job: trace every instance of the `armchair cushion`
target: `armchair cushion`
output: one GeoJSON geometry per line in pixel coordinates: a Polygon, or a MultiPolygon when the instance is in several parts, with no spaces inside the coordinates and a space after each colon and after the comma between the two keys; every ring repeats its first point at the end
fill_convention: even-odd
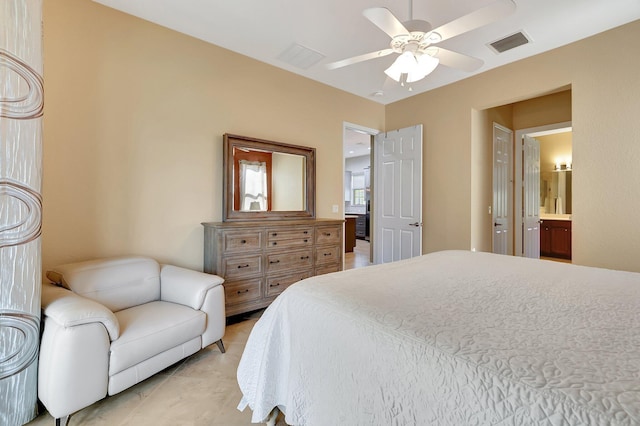
{"type": "Polygon", "coordinates": [[[93,260],[62,265],[47,271],[46,275],[48,279],[71,290],[75,293],[101,303],[114,312],[160,299],[160,271],[159,264],[153,259],[142,257],[122,257],[118,258],[93,260]]]}
{"type": "Polygon", "coordinates": [[[161,300],[181,304],[196,309],[201,309],[207,292],[212,288],[221,285],[225,280],[216,275],[208,274],[171,265],[162,265],[160,274],[161,280],[161,300]]]}
{"type": "Polygon", "coordinates": [[[109,366],[109,375],[111,376],[156,355],[188,341],[201,335],[205,328],[207,318],[205,313],[179,304],[157,301],[122,310],[115,314],[121,327],[120,337],[111,344],[111,350],[109,366]]]}
{"type": "Polygon", "coordinates": [[[101,323],[105,328],[111,341],[118,339],[119,335],[119,323],[115,315],[102,304],[78,295],[67,289],[43,282],[41,298],[41,303],[43,310],[45,316],[52,319],[61,327],[66,328],[93,323],[101,323]]]}

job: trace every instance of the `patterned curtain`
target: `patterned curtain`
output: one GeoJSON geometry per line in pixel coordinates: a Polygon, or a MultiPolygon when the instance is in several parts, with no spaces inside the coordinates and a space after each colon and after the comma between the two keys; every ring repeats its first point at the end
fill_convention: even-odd
{"type": "Polygon", "coordinates": [[[37,413],[37,359],[39,340],[41,253],[40,241],[42,206],[41,192],[42,176],[42,126],[43,100],[42,57],[42,0],[0,0],[0,396],[0,424],[9,426],[22,425],[33,419],[37,413]]]}

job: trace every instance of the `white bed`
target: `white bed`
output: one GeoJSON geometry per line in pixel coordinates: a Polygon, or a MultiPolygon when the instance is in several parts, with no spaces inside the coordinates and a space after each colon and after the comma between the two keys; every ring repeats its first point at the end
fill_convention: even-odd
{"type": "Polygon", "coordinates": [[[238,369],[238,380],[243,396],[238,409],[252,408],[252,422],[264,422],[275,406],[286,414],[286,423],[296,425],[636,425],[640,424],[640,274],[513,257],[461,251],[444,251],[404,261],[309,278],[285,290],[264,313],[250,335],[238,369]]]}

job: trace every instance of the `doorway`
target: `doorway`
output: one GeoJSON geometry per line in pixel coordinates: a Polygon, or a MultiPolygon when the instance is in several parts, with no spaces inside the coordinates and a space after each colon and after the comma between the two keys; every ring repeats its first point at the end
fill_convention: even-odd
{"type": "Polygon", "coordinates": [[[372,261],[371,202],[372,176],[371,170],[372,148],[372,137],[380,131],[349,123],[344,123],[343,138],[343,168],[344,172],[343,189],[343,203],[345,222],[345,269],[352,269],[370,265],[372,261]]]}
{"type": "MultiPolygon", "coordinates": [[[[573,162],[572,157],[572,126],[570,121],[538,127],[516,130],[516,149],[533,141],[539,148],[539,171],[534,193],[527,194],[526,185],[524,191],[522,185],[516,185],[516,205],[524,207],[522,211],[530,213],[515,217],[515,226],[523,231],[516,234],[515,244],[517,248],[515,255],[536,258],[537,257],[571,259],[571,251],[572,179],[573,162]],[[532,228],[532,223],[538,224],[535,235],[526,231],[532,228]],[[552,239],[557,242],[552,245],[552,239]]],[[[524,155],[516,159],[516,176],[522,176],[522,171],[527,169],[526,159],[524,155]]]]}

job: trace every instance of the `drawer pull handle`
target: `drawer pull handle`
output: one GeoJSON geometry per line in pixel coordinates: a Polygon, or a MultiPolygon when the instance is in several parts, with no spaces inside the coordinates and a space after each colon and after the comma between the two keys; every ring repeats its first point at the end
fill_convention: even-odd
{"type": "Polygon", "coordinates": [[[249,289],[245,289],[243,290],[239,290],[238,289],[237,294],[241,294],[248,293],[249,291],[249,289]]]}
{"type": "Polygon", "coordinates": [[[305,236],[307,233],[308,235],[308,231],[304,231],[305,236]]]}
{"type": "Polygon", "coordinates": [[[274,288],[272,287],[277,287],[281,284],[279,283],[277,283],[275,284],[270,284],[270,287],[274,288]]]}
{"type": "Polygon", "coordinates": [[[277,242],[273,242],[272,244],[273,246],[277,245],[277,242]]]}
{"type": "Polygon", "coordinates": [[[308,239],[305,239],[303,240],[305,244],[306,243],[308,242],[308,239]]]}
{"type": "Polygon", "coordinates": [[[244,239],[242,240],[241,241],[242,244],[246,244],[248,242],[244,239]]]}
{"type": "Polygon", "coordinates": [[[239,269],[246,268],[250,266],[249,264],[246,264],[242,265],[238,265],[237,269],[238,268],[239,269]]]}
{"type": "Polygon", "coordinates": [[[272,232],[272,236],[274,236],[274,237],[278,235],[275,231],[273,234],[272,232]]]}
{"type": "Polygon", "coordinates": [[[300,259],[302,260],[309,259],[309,256],[301,256],[300,259]]]}
{"type": "Polygon", "coordinates": [[[330,256],[333,254],[331,253],[325,253],[322,255],[326,256],[330,256]]]}
{"type": "Polygon", "coordinates": [[[326,236],[328,237],[331,236],[331,233],[327,232],[326,232],[322,234],[326,236]]]}
{"type": "Polygon", "coordinates": [[[275,264],[280,263],[280,260],[273,260],[275,261],[270,261],[270,264],[275,264]]]}

